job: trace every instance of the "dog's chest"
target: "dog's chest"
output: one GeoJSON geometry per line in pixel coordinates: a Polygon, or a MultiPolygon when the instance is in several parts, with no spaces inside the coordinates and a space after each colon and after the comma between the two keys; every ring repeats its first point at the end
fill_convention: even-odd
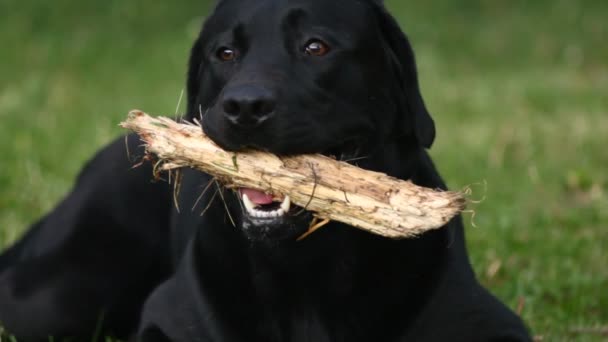
{"type": "Polygon", "coordinates": [[[368,335],[361,326],[349,324],[353,319],[345,313],[342,315],[334,315],[328,316],[328,312],[319,311],[317,307],[303,305],[303,306],[298,305],[291,308],[293,310],[285,311],[281,314],[275,312],[272,317],[268,317],[264,320],[262,331],[262,340],[266,342],[349,342],[367,341],[370,340],[362,337],[368,335]]]}
{"type": "Polygon", "coordinates": [[[311,311],[303,312],[293,316],[290,323],[289,340],[295,342],[311,342],[315,341],[322,342],[328,342],[332,341],[327,328],[320,319],[318,315],[311,311]]]}

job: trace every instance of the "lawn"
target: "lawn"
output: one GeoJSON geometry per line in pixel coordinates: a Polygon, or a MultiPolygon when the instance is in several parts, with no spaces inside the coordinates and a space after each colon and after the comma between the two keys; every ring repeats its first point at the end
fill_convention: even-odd
{"type": "MultiPolygon", "coordinates": [[[[472,207],[477,215],[465,215],[471,259],[481,281],[512,308],[518,310],[535,335],[546,341],[599,341],[608,339],[599,330],[608,328],[608,66],[608,1],[482,0],[408,2],[395,0],[387,2],[409,35],[417,53],[423,94],[438,126],[438,138],[431,152],[450,188],[459,189],[473,183],[475,197],[484,201],[472,207]]],[[[51,209],[70,187],[82,164],[99,148],[122,132],[117,126],[128,110],[137,107],[153,113],[174,113],[184,84],[184,73],[189,48],[210,3],[192,0],[179,3],[117,0],[99,1],[56,0],[52,2],[4,0],[0,2],[0,155],[0,246],[11,245],[38,216],[51,209]]]]}

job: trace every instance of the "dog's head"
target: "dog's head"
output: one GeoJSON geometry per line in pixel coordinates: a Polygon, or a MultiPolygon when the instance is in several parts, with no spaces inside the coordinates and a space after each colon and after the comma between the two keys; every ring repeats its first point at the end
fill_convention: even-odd
{"type": "MultiPolygon", "coordinates": [[[[430,147],[435,136],[434,124],[425,107],[419,89],[413,53],[407,38],[379,1],[367,0],[258,0],[254,1],[221,0],[206,22],[192,50],[188,78],[188,116],[200,118],[205,132],[219,145],[228,150],[258,149],[281,155],[321,153],[345,160],[373,153],[388,141],[397,139],[423,147],[430,147]]],[[[239,223],[250,237],[292,238],[306,230],[310,217],[306,215],[293,216],[298,210],[289,205],[288,199],[277,202],[255,189],[241,189],[238,194],[243,204],[234,210],[240,212],[239,223]]]]}

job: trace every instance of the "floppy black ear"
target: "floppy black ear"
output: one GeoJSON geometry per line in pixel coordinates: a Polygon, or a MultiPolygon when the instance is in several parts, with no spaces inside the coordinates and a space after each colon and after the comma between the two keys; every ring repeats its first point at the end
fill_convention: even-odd
{"type": "Polygon", "coordinates": [[[187,95],[187,108],[186,119],[191,120],[196,117],[202,116],[205,108],[201,108],[201,104],[208,104],[217,93],[210,91],[201,92],[202,84],[209,80],[209,76],[207,72],[208,61],[205,57],[205,43],[210,30],[211,19],[224,2],[221,0],[217,0],[211,11],[211,15],[204,21],[198,36],[191,49],[188,65],[186,89],[187,95]]]}
{"type": "Polygon", "coordinates": [[[201,79],[204,68],[204,59],[201,38],[199,37],[195,42],[191,50],[188,66],[187,75],[187,82],[186,86],[187,94],[187,108],[186,119],[191,120],[195,117],[199,117],[199,105],[200,101],[199,96],[201,83],[201,79]]]}
{"type": "Polygon", "coordinates": [[[405,107],[411,120],[407,120],[404,124],[413,126],[414,135],[422,147],[430,148],[435,138],[435,127],[434,122],[427,110],[421,95],[419,85],[415,60],[413,50],[406,36],[400,28],[397,22],[387,11],[379,0],[374,0],[374,7],[376,7],[377,19],[384,39],[390,50],[399,80],[404,96],[405,107]]]}

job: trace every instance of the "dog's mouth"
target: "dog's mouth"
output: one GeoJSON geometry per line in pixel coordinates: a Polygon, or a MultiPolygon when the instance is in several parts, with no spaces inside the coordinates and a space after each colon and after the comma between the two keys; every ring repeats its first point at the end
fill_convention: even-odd
{"type": "MultiPolygon", "coordinates": [[[[252,240],[275,240],[296,239],[307,232],[313,220],[313,213],[300,206],[295,205],[287,195],[265,193],[261,190],[250,188],[238,188],[236,192],[241,203],[242,219],[242,227],[246,235],[252,240]]],[[[361,159],[362,146],[359,141],[349,140],[325,150],[320,154],[339,160],[355,164],[357,160],[361,159]]]]}
{"type": "Polygon", "coordinates": [[[242,228],[250,240],[269,240],[273,241],[282,240],[295,240],[306,232],[310,223],[313,218],[312,213],[292,203],[290,197],[285,195],[274,195],[266,193],[260,190],[249,188],[238,188],[237,194],[241,203],[242,211],[242,228]]]}
{"type": "Polygon", "coordinates": [[[239,193],[245,212],[250,219],[273,221],[277,221],[281,220],[286,216],[290,215],[290,210],[292,209],[290,197],[288,196],[283,196],[283,198],[277,198],[274,196],[255,189],[247,188],[240,188],[239,193]]]}

